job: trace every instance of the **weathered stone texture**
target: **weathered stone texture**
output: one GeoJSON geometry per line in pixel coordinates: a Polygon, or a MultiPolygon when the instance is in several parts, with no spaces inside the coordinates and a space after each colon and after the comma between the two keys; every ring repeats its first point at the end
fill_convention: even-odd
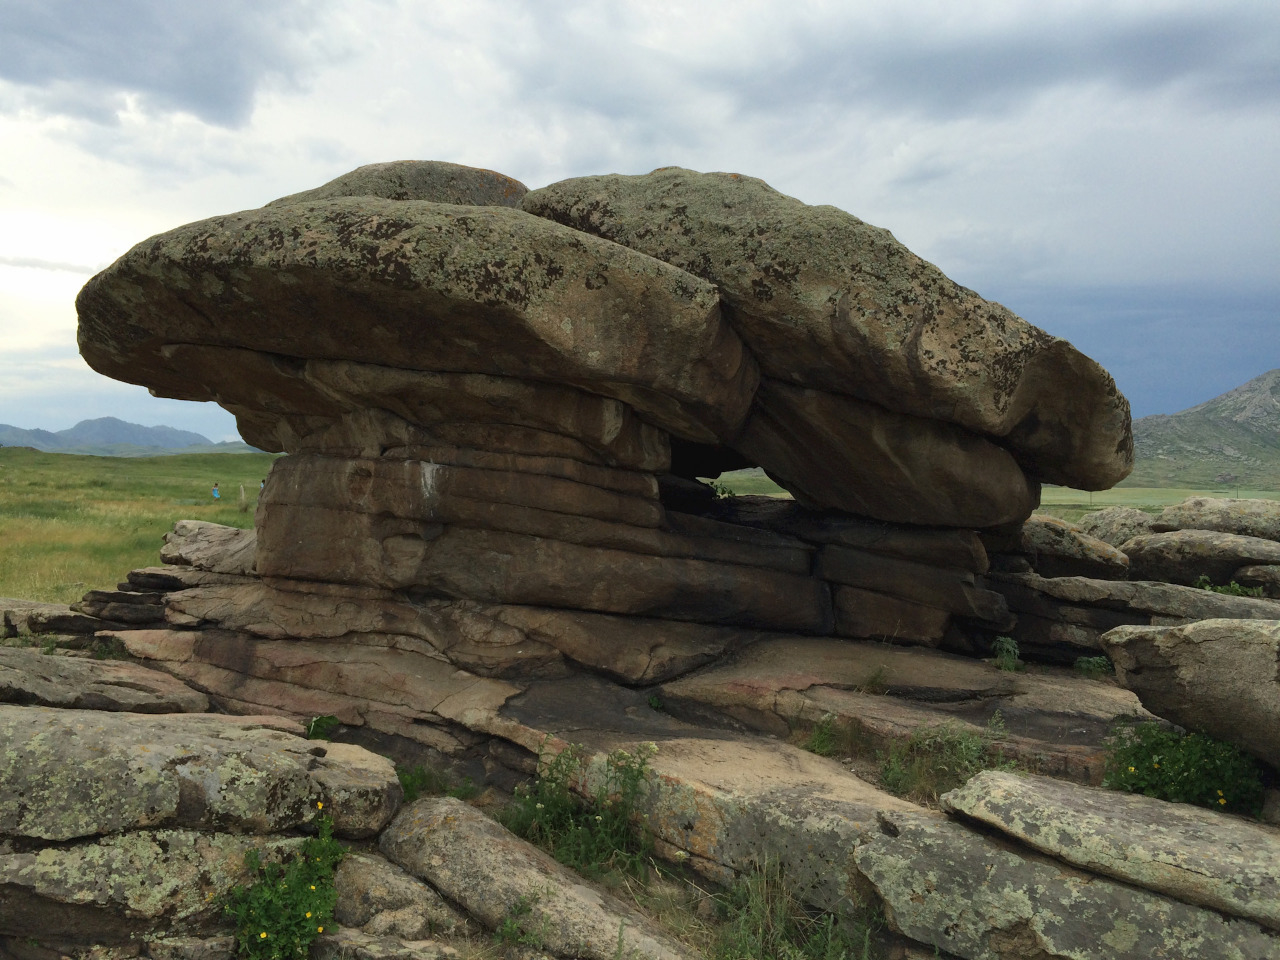
{"type": "Polygon", "coordinates": [[[479,812],[452,797],[416,801],[404,810],[383,834],[379,844],[384,855],[411,873],[423,878],[490,928],[496,928],[523,903],[529,909],[524,923],[551,952],[599,960],[610,960],[619,954],[651,960],[676,960],[686,955],[684,948],[661,933],[647,919],[608,894],[590,886],[543,851],[519,839],[479,812]]]}
{"type": "Polygon", "coordinates": [[[370,836],[391,818],[403,792],[390,762],[357,747],[314,743],[251,719],[204,714],[140,715],[0,705],[0,784],[0,835],[62,841],[148,827],[184,827],[269,833],[311,822],[318,814],[316,803],[324,803],[339,835],[370,836]]]}
{"type": "Polygon", "coordinates": [[[92,367],[111,377],[148,384],[162,394],[191,399],[236,398],[235,370],[171,365],[164,348],[173,343],[240,348],[295,358],[334,358],[413,369],[511,376],[572,384],[623,400],[661,427],[709,443],[738,430],[758,380],[754,361],[723,319],[713,286],[651,257],[503,207],[463,208],[414,200],[394,201],[359,196],[224,215],[179,228],[137,246],[86,286],[78,298],[80,350],[92,367]],[[423,331],[430,331],[430,355],[422,355],[423,331]]]}
{"type": "Polygon", "coordinates": [[[458,205],[518,207],[527,189],[522,183],[495,171],[439,161],[395,161],[362,166],[319,187],[280,198],[266,205],[271,207],[343,197],[376,197],[391,200],[420,200],[458,205]]]}
{"type": "Polygon", "coordinates": [[[18,705],[30,705],[91,710],[122,711],[147,714],[200,713],[209,710],[208,698],[166,674],[130,663],[52,656],[47,656],[34,649],[0,647],[0,702],[18,705]]]}
{"type": "Polygon", "coordinates": [[[732,309],[734,326],[760,361],[766,376],[791,384],[847,394],[913,415],[945,420],[1001,440],[1041,479],[1086,488],[1106,488],[1126,476],[1133,464],[1128,405],[1106,373],[1064,341],[1057,340],[946,278],[937,268],[910,253],[889,234],[831,206],[811,207],[777,192],[757,178],[664,167],[644,176],[597,176],[564,181],[525,195],[522,209],[644,252],[716,284],[732,309]]]}
{"type": "Polygon", "coordinates": [[[1151,523],[1152,532],[1180,530],[1207,530],[1280,542],[1280,502],[1270,500],[1193,497],[1165,508],[1151,523]]]}
{"type": "Polygon", "coordinates": [[[1131,577],[1135,579],[1161,581],[1183,584],[1194,584],[1202,576],[1207,576],[1213,584],[1227,584],[1240,567],[1257,564],[1280,564],[1280,542],[1235,534],[1193,529],[1186,529],[1138,536],[1124,543],[1120,549],[1130,558],[1131,577]]]}
{"type": "Polygon", "coordinates": [[[851,857],[857,872],[882,897],[888,922],[897,931],[970,960],[1148,960],[1155,956],[1184,960],[1272,960],[1280,956],[1280,938],[1252,921],[1225,918],[1215,911],[1182,903],[1147,891],[1093,877],[1005,849],[987,837],[933,815],[889,813],[882,817],[883,835],[857,848],[851,857]]]}
{"type": "Polygon", "coordinates": [[[1176,627],[1119,627],[1103,635],[1102,646],[1115,664],[1118,682],[1137,693],[1144,705],[1158,716],[1236,744],[1273,766],[1280,767],[1280,620],[1218,620],[1205,620],[1176,627]]]}
{"type": "Polygon", "coordinates": [[[942,810],[963,815],[993,827],[1027,845],[1076,866],[1190,903],[1255,921],[1273,929],[1280,929],[1280,831],[1185,804],[1174,804],[1140,795],[1087,787],[1048,778],[988,770],[942,798],[942,810]]]}

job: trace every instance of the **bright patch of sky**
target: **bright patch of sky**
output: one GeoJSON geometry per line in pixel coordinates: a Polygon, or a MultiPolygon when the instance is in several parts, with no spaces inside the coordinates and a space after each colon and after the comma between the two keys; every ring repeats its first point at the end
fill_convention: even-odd
{"type": "Polygon", "coordinates": [[[582,2],[547,0],[295,0],[291,2],[136,0],[91,5],[71,0],[9,0],[0,7],[0,356],[0,423],[56,430],[97,415],[196,430],[218,441],[235,436],[232,417],[210,405],[161,400],[93,373],[76,354],[74,295],[88,277],[148,235],[320,184],[363,163],[400,159],[438,159],[497,169],[535,187],[567,177],[606,172],[640,173],[665,164],[751,174],[808,203],[831,203],[883,227],[959,281],[1084,349],[1112,372],[1138,416],[1187,408],[1280,364],[1280,43],[1280,5],[1257,2],[804,2],[582,2]]]}

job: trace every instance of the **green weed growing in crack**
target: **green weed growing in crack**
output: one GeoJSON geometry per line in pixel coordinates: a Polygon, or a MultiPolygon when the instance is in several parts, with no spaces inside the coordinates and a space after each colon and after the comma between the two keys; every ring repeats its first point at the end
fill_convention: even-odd
{"type": "Polygon", "coordinates": [[[1115,673],[1114,666],[1107,656],[1093,656],[1091,657],[1078,657],[1074,663],[1074,669],[1079,673],[1092,679],[1097,679],[1115,673]]]}
{"type": "Polygon", "coordinates": [[[318,825],[318,836],[306,839],[295,857],[283,865],[275,863],[262,864],[257,851],[251,849],[246,855],[246,864],[256,877],[252,884],[233,888],[228,895],[224,910],[234,921],[237,956],[254,960],[300,960],[307,957],[313,940],[333,925],[333,911],[337,896],[333,883],[334,871],[346,852],[332,836],[332,819],[321,816],[318,825]]]}
{"type": "Polygon", "coordinates": [[[1247,597],[1263,597],[1264,592],[1262,587],[1245,587],[1233,580],[1226,585],[1215,585],[1207,575],[1201,575],[1193,585],[1198,588],[1225,595],[1247,597]]]}
{"type": "Polygon", "coordinates": [[[1003,717],[996,710],[982,731],[966,730],[951,722],[918,728],[904,743],[893,744],[883,756],[880,771],[882,783],[890,792],[922,802],[935,802],[940,795],[959,786],[984,769],[1013,769],[1017,764],[1005,756],[998,742],[1006,733],[1003,717]]]}
{"type": "Polygon", "coordinates": [[[802,748],[819,756],[829,757],[836,751],[837,741],[835,726],[835,714],[826,713],[813,728],[805,741],[801,744],[802,748]]]}
{"type": "Polygon", "coordinates": [[[575,793],[574,784],[581,782],[585,750],[579,745],[571,745],[545,764],[541,775],[531,784],[521,786],[499,819],[514,833],[542,847],[562,863],[590,877],[601,877],[615,871],[643,879],[654,844],[648,831],[637,825],[641,818],[637,809],[646,788],[649,758],[658,750],[654,744],[645,744],[634,753],[619,749],[605,759],[603,775],[589,801],[575,793]]]}
{"type": "Polygon", "coordinates": [[[756,870],[741,877],[724,893],[716,897],[716,910],[721,922],[710,955],[714,960],[850,960],[873,960],[876,934],[883,926],[883,919],[874,911],[862,911],[855,920],[842,922],[830,913],[817,912],[807,907],[795,895],[777,864],[767,863],[756,870]]]}
{"type": "Polygon", "coordinates": [[[468,800],[476,796],[479,791],[470,777],[465,777],[460,781],[434,768],[421,765],[410,766],[402,764],[396,764],[395,769],[403,790],[405,804],[413,802],[423,795],[447,795],[462,800],[468,800]]]}

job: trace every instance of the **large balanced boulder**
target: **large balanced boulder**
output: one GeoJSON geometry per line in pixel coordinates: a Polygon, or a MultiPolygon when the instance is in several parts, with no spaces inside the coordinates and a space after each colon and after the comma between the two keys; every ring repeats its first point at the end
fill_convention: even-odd
{"type": "Polygon", "coordinates": [[[623,400],[662,427],[710,443],[737,432],[757,383],[756,363],[724,321],[715,287],[677,268],[619,245],[504,207],[476,207],[362,196],[293,203],[218,217],[178,228],[138,245],[88,283],[78,298],[80,352],[95,370],[118,379],[145,384],[164,395],[234,404],[257,396],[254,383],[216,351],[203,358],[197,347],[238,348],[291,358],[337,358],[406,369],[488,374],[571,384],[623,400]],[[166,353],[173,344],[187,347],[180,365],[166,353]]]}
{"type": "Polygon", "coordinates": [[[1144,706],[1157,715],[1181,725],[1232,742],[1274,766],[1280,767],[1280,620],[1217,620],[1200,621],[1177,627],[1121,626],[1102,635],[1102,646],[1115,665],[1118,682],[1137,693],[1144,706]]]}
{"type": "Polygon", "coordinates": [[[525,195],[522,209],[641,251],[714,283],[731,310],[733,326],[759,360],[766,378],[870,401],[888,409],[950,422],[1005,444],[1036,479],[1090,489],[1110,487],[1132,469],[1132,448],[1128,404],[1105,371],[1078,351],[954,282],[896,241],[890,233],[830,206],[808,206],[750,177],[667,167],[643,176],[595,176],[563,181],[525,195]]]}

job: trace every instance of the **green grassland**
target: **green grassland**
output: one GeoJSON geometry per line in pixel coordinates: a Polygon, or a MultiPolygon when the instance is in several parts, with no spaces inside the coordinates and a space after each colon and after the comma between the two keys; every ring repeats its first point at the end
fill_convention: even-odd
{"type": "Polygon", "coordinates": [[[263,453],[214,453],[136,458],[100,457],[41,452],[21,447],[0,447],[0,596],[68,603],[79,599],[88,589],[113,589],[130,569],[157,564],[163,536],[178,519],[200,519],[246,528],[251,527],[260,482],[267,474],[275,456],[263,453]],[[213,502],[210,491],[214,482],[219,482],[223,499],[213,502]],[[240,502],[241,485],[246,497],[240,502]]]}

